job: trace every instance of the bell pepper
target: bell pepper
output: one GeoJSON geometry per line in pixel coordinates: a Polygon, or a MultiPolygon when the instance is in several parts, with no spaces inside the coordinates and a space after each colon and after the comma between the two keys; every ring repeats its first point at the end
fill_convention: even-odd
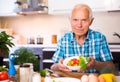
{"type": "Polygon", "coordinates": [[[103,73],[105,74],[100,74],[100,76],[104,78],[106,82],[116,82],[116,79],[114,74],[110,73],[103,73]]]}

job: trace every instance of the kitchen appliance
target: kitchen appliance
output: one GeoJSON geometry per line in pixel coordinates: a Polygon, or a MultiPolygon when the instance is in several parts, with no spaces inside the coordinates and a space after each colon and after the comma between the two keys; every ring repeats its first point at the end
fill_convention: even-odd
{"type": "Polygon", "coordinates": [[[23,4],[22,2],[18,1],[15,2],[15,3],[18,7],[14,10],[16,13],[24,15],[33,14],[47,14],[48,8],[48,7],[43,4],[38,1],[40,0],[27,0],[27,1],[26,5],[25,3],[23,4]]]}

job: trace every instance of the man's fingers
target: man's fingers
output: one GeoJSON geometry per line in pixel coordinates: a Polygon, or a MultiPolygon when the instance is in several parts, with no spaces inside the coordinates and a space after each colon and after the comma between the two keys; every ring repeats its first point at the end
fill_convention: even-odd
{"type": "Polygon", "coordinates": [[[61,65],[63,62],[63,58],[61,58],[59,62],[61,65]]]}

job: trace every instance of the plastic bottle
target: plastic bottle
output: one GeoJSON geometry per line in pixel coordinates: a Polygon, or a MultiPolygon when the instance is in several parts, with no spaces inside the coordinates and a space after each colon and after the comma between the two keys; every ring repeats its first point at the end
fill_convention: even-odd
{"type": "Polygon", "coordinates": [[[9,77],[9,82],[17,82],[17,79],[16,70],[14,66],[14,64],[15,54],[11,53],[10,55],[9,53],[9,67],[8,71],[9,77]]]}

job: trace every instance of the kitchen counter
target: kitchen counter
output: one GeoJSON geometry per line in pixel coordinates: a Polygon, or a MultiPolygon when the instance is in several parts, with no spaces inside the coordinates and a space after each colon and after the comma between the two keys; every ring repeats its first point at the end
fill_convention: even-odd
{"type": "Polygon", "coordinates": [[[12,48],[10,48],[10,53],[14,52],[15,50],[21,47],[34,48],[43,48],[43,51],[55,51],[57,45],[55,44],[27,44],[23,45],[16,45],[12,48]]]}
{"type": "Polygon", "coordinates": [[[120,44],[116,45],[118,44],[109,44],[110,50],[112,52],[120,52],[120,44]]]}
{"type": "MultiPolygon", "coordinates": [[[[58,72],[54,72],[56,73],[60,76],[57,78],[62,77],[67,77],[72,78],[76,78],[81,80],[81,76],[84,75],[89,75],[91,73],[83,73],[71,72],[62,72],[56,71],[58,72]]],[[[120,80],[120,76],[116,76],[116,82],[119,82],[120,80]]],[[[44,82],[44,79],[46,78],[42,77],[41,78],[41,82],[44,82]]],[[[51,75],[51,78],[55,78],[57,77],[52,77],[51,75]]],[[[97,73],[96,75],[98,75],[97,73]]]]}
{"type": "Polygon", "coordinates": [[[57,45],[55,44],[26,44],[22,45],[15,45],[15,47],[34,47],[32,48],[37,47],[50,48],[56,48],[57,45]]]}
{"type": "MultiPolygon", "coordinates": [[[[120,80],[120,76],[116,76],[116,82],[119,82],[120,80]]],[[[44,82],[44,77],[41,77],[41,82],[44,82]]]]}
{"type": "MultiPolygon", "coordinates": [[[[16,49],[20,47],[30,47],[35,48],[33,47],[38,48],[43,48],[43,51],[55,51],[57,44],[27,44],[23,45],[15,45],[15,47],[11,48],[10,51],[14,51],[16,49]]],[[[109,44],[110,50],[112,52],[120,52],[120,44],[109,44]]]]}

